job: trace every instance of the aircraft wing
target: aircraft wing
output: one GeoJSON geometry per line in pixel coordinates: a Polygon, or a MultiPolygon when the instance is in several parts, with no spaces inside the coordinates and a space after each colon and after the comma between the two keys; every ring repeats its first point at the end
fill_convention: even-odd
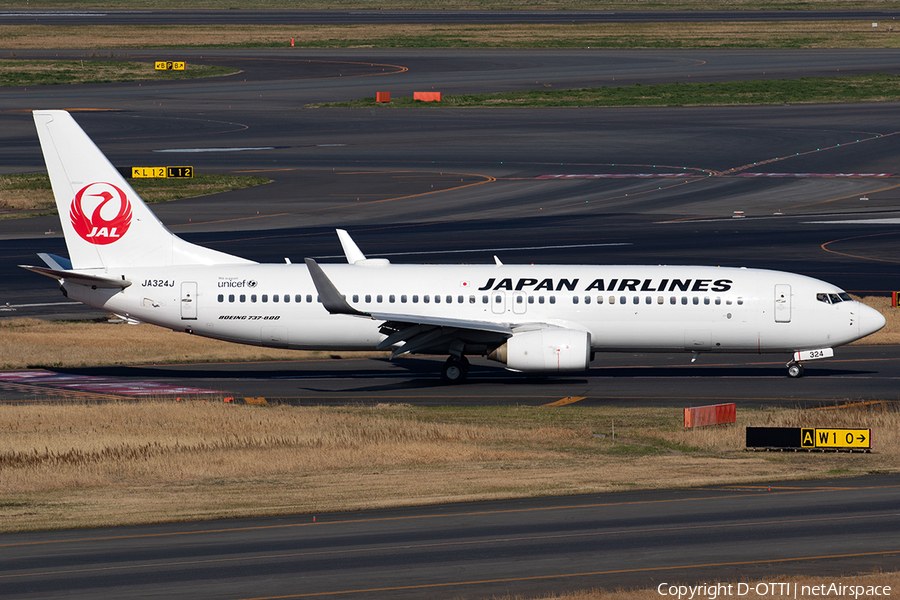
{"type": "Polygon", "coordinates": [[[513,327],[509,325],[485,321],[454,319],[435,316],[379,312],[365,312],[352,307],[327,276],[315,260],[306,257],[305,261],[324,307],[332,314],[342,314],[361,317],[384,322],[381,327],[381,333],[388,337],[377,345],[377,349],[383,349],[403,342],[402,346],[393,351],[392,357],[398,354],[411,353],[444,346],[455,340],[484,343],[500,343],[513,335],[513,327]]]}

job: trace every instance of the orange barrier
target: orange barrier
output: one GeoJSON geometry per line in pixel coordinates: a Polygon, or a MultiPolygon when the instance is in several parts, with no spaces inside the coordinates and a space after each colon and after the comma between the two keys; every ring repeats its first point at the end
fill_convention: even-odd
{"type": "Polygon", "coordinates": [[[727,404],[722,404],[688,408],[684,408],[684,427],[689,428],[713,425],[731,424],[736,422],[736,403],[729,403],[727,404]]]}
{"type": "Polygon", "coordinates": [[[897,307],[898,305],[898,292],[894,291],[892,293],[892,307],[897,307]]]}
{"type": "Polygon", "coordinates": [[[391,101],[390,92],[376,92],[376,103],[386,103],[391,101]]]}
{"type": "Polygon", "coordinates": [[[441,102],[441,92],[414,92],[414,100],[425,101],[425,102],[432,101],[441,102]]]}

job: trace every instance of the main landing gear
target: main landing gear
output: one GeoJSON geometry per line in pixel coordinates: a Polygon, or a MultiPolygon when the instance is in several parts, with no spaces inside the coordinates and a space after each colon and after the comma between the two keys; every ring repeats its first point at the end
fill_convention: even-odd
{"type": "Polygon", "coordinates": [[[804,370],[802,364],[798,362],[792,360],[786,364],[788,376],[791,378],[799,378],[803,376],[804,370]]]}
{"type": "Polygon", "coordinates": [[[444,364],[442,369],[441,378],[444,383],[458,383],[464,381],[467,375],[469,368],[469,363],[464,355],[458,356],[451,355],[444,364]]]}

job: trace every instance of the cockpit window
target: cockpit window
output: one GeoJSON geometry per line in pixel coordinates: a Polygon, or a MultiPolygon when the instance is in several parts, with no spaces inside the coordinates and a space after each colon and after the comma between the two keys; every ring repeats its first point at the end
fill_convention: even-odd
{"type": "Polygon", "coordinates": [[[849,294],[845,292],[835,294],[835,293],[816,293],[816,299],[821,302],[828,304],[836,304],[845,301],[853,301],[849,294]]]}

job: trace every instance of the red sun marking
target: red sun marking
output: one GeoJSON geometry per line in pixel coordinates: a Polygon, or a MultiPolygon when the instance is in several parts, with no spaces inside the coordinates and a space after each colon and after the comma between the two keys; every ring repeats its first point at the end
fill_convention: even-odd
{"type": "Polygon", "coordinates": [[[82,239],[90,243],[98,245],[105,245],[115,242],[125,234],[131,224],[132,216],[132,209],[131,204],[126,195],[121,189],[109,183],[96,182],[83,187],[75,196],[70,209],[70,219],[74,229],[82,239]],[[118,200],[119,208],[118,213],[111,219],[107,219],[101,214],[109,202],[114,199],[118,200]],[[86,213],[88,209],[85,205],[86,200],[90,204],[95,203],[90,218],[86,213]]]}

